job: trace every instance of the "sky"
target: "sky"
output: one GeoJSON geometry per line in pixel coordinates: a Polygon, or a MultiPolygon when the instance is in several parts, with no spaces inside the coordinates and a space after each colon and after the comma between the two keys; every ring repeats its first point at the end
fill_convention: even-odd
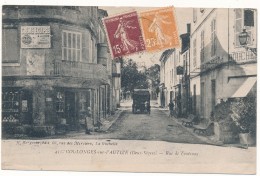
{"type": "MultiPolygon", "coordinates": [[[[163,51],[159,51],[151,53],[144,52],[130,55],[129,55],[123,58],[126,59],[132,59],[138,63],[142,63],[144,62],[146,67],[148,68],[153,65],[155,64],[159,64],[159,60],[161,55],[164,50],[163,51]]],[[[187,29],[187,27],[186,29],[187,23],[191,23],[192,19],[192,8],[175,8],[175,14],[177,21],[178,31],[179,35],[185,33],[186,33],[187,29]]],[[[128,12],[135,10],[139,12],[144,11],[151,10],[149,9],[154,9],[154,7],[116,7],[106,6],[102,6],[98,8],[102,9],[107,10],[108,14],[108,16],[111,16],[123,13],[128,12]]]]}

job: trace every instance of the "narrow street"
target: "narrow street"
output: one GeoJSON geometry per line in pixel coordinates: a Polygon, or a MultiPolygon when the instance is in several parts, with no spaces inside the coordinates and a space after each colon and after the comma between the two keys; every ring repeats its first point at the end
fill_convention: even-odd
{"type": "Polygon", "coordinates": [[[124,106],[121,108],[123,111],[116,121],[113,124],[106,132],[95,132],[91,135],[87,135],[82,132],[80,133],[76,133],[67,135],[66,138],[75,139],[108,139],[131,140],[166,141],[170,142],[179,143],[206,144],[204,142],[197,138],[191,133],[186,130],[185,128],[178,124],[171,118],[167,116],[168,111],[164,112],[157,107],[153,105],[151,110],[151,114],[133,114],[131,108],[131,102],[128,102],[122,105],[124,106]]]}
{"type": "Polygon", "coordinates": [[[123,139],[130,140],[152,140],[167,141],[179,143],[192,143],[194,144],[199,143],[203,143],[195,138],[180,125],[175,123],[175,121],[168,117],[165,113],[161,111],[157,108],[153,108],[150,115],[148,114],[132,114],[130,107],[126,111],[109,130],[109,133],[111,133],[111,138],[123,139]]]}

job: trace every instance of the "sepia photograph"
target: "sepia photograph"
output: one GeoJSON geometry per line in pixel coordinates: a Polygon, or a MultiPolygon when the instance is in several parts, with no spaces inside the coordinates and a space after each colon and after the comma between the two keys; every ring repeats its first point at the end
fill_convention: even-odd
{"type": "Polygon", "coordinates": [[[2,170],[53,170],[76,171],[113,171],[136,172],[198,173],[256,174],[257,90],[257,8],[190,8],[168,6],[164,7],[140,7],[33,5],[2,5],[2,81],[1,116],[2,170]]]}

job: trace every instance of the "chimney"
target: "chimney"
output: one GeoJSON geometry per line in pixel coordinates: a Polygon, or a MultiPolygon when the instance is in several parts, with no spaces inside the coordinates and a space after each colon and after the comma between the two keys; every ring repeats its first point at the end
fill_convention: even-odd
{"type": "Polygon", "coordinates": [[[191,31],[191,24],[189,22],[187,25],[187,33],[190,33],[191,31]]]}

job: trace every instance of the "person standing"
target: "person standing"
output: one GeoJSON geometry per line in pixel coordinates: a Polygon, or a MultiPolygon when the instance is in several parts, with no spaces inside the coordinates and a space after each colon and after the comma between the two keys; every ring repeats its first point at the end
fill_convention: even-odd
{"type": "Polygon", "coordinates": [[[170,112],[169,116],[172,117],[173,117],[174,113],[174,104],[172,100],[171,100],[169,104],[169,108],[170,112]]]}
{"type": "Polygon", "coordinates": [[[91,119],[92,115],[91,109],[89,106],[87,109],[87,113],[85,117],[85,134],[91,134],[87,124],[88,122],[88,118],[90,117],[91,119]]]}

